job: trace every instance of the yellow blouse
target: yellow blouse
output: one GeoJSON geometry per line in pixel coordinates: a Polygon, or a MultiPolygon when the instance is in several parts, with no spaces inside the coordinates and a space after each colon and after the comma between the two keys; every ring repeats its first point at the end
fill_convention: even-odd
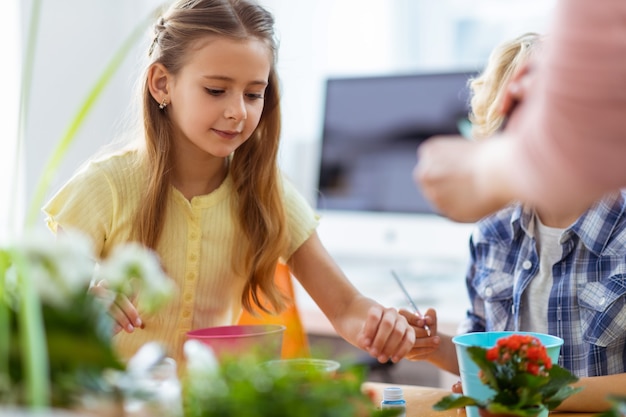
{"type": "MultiPolygon", "coordinates": [[[[164,227],[157,250],[165,269],[177,285],[178,291],[167,305],[151,315],[139,313],[146,327],[129,334],[123,331],[113,338],[121,358],[128,359],[147,341],[159,341],[165,345],[170,355],[180,362],[183,358],[182,349],[188,330],[236,323],[242,311],[241,300],[245,279],[233,272],[232,248],[237,239],[234,214],[230,196],[233,192],[232,180],[229,175],[219,188],[209,194],[195,197],[188,201],[177,189],[172,188],[169,196],[164,227]]],[[[59,225],[65,230],[77,229],[93,238],[96,253],[104,259],[117,244],[130,240],[132,224],[137,207],[141,202],[145,173],[134,164],[135,151],[127,151],[99,161],[92,162],[71,178],[44,208],[49,228],[55,233],[59,225]]],[[[288,228],[291,239],[289,251],[283,257],[287,260],[297,248],[308,239],[318,225],[319,218],[310,206],[289,181],[283,178],[283,189],[288,228]]]]}

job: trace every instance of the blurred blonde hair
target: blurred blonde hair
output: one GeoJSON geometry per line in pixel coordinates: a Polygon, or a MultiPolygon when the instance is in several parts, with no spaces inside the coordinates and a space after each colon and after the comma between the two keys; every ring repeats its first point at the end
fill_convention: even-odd
{"type": "Polygon", "coordinates": [[[472,123],[472,138],[477,139],[482,139],[490,136],[500,128],[505,118],[500,109],[503,97],[506,91],[506,87],[511,78],[529,59],[537,49],[541,36],[533,32],[529,32],[500,44],[491,52],[486,66],[481,74],[469,82],[472,96],[471,101],[471,111],[468,118],[472,123]]]}

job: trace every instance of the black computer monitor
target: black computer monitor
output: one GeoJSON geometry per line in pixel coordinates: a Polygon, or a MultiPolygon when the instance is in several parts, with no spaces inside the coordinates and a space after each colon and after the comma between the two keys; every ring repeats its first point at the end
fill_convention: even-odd
{"type": "Polygon", "coordinates": [[[435,134],[459,134],[459,123],[466,123],[469,109],[469,96],[468,81],[475,73],[467,71],[453,72],[422,73],[407,75],[346,78],[332,78],[327,80],[317,204],[317,209],[407,213],[433,213],[433,209],[412,180],[412,171],[416,162],[416,150],[419,144],[435,134]]]}

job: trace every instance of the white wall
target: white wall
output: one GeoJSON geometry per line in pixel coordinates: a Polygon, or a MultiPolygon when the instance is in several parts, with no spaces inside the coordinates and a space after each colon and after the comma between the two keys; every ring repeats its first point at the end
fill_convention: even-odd
{"type": "MultiPolygon", "coordinates": [[[[37,43],[37,50],[26,133],[25,152],[26,173],[25,182],[26,200],[29,205],[44,166],[57,143],[65,133],[70,123],[87,96],[90,90],[123,41],[131,32],[160,2],[153,0],[101,0],[95,1],[64,0],[52,2],[43,1],[37,43]]],[[[145,38],[139,43],[96,103],[60,168],[50,188],[50,193],[59,188],[87,157],[106,144],[119,133],[130,104],[138,60],[142,59],[147,50],[148,33],[145,38]]],[[[29,18],[29,2],[22,2],[24,30],[29,18]]],[[[43,229],[43,220],[40,224],[43,229]]]]}

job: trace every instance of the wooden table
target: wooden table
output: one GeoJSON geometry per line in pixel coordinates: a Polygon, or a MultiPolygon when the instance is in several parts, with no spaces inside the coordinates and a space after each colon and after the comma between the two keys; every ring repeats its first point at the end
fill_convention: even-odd
{"type": "MultiPolygon", "coordinates": [[[[465,417],[465,413],[464,409],[458,409],[443,411],[437,411],[433,410],[432,406],[443,397],[449,394],[450,391],[438,388],[426,387],[410,385],[398,385],[375,382],[364,382],[363,389],[374,394],[374,400],[378,405],[382,399],[382,394],[385,387],[396,386],[402,388],[406,402],[407,413],[406,417],[465,417]]],[[[577,413],[553,412],[552,415],[560,417],[593,417],[594,413],[577,413]]]]}

